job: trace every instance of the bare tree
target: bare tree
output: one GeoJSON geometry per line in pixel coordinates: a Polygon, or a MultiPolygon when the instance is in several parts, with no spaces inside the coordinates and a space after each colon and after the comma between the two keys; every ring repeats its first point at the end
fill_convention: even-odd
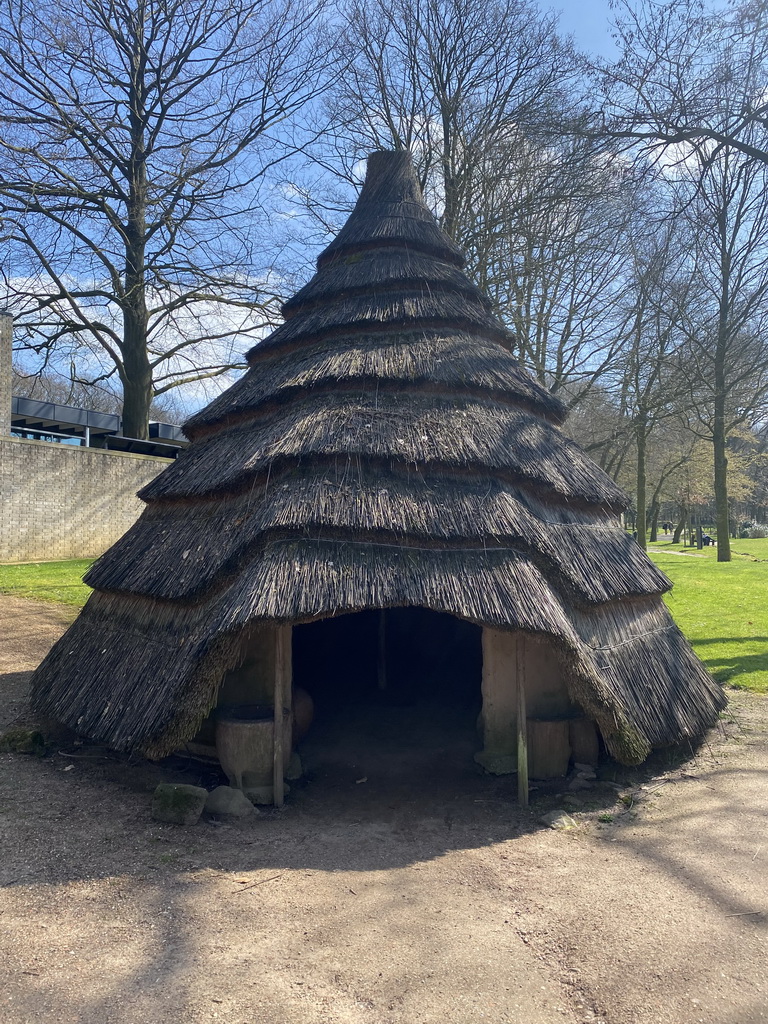
{"type": "MultiPolygon", "coordinates": [[[[413,153],[427,200],[444,228],[467,253],[469,274],[493,300],[498,313],[514,332],[520,360],[545,384],[576,407],[611,365],[616,353],[617,326],[616,311],[626,253],[627,203],[633,187],[625,162],[619,166],[605,149],[574,135],[569,129],[584,118],[582,62],[569,43],[557,36],[554,19],[526,0],[479,5],[469,0],[349,0],[342,42],[349,69],[328,96],[333,133],[323,137],[318,159],[331,169],[340,164],[354,181],[357,161],[369,147],[409,148],[413,153]]],[[[309,188],[299,193],[309,210],[319,211],[309,188]]]]}
{"type": "MultiPolygon", "coordinates": [[[[620,342],[621,390],[621,412],[631,421],[635,460],[634,490],[637,510],[636,526],[638,545],[646,547],[648,496],[648,454],[651,435],[660,436],[662,426],[672,418],[678,419],[688,411],[687,377],[681,353],[686,338],[681,323],[688,304],[697,297],[693,295],[694,266],[684,256],[692,240],[683,221],[657,206],[655,210],[644,209],[644,228],[632,240],[633,268],[626,293],[627,300],[626,333],[620,342]]],[[[677,457],[665,462],[653,492],[651,506],[657,508],[662,482],[680,462],[677,457]]]]}
{"type": "Polygon", "coordinates": [[[683,145],[713,158],[725,146],[757,161],[768,162],[768,98],[765,87],[768,70],[768,10],[763,0],[728,0],[714,12],[698,0],[676,0],[662,5],[649,0],[616,0],[616,41],[621,52],[617,62],[603,62],[596,70],[606,98],[597,132],[602,138],[606,133],[658,157],[662,147],[683,145]]]}
{"type": "Polygon", "coordinates": [[[542,384],[560,396],[571,409],[580,404],[615,364],[623,335],[622,299],[632,267],[630,241],[633,226],[632,211],[638,184],[624,165],[617,165],[608,154],[568,137],[542,145],[499,146],[488,153],[478,185],[473,225],[467,223],[464,235],[472,240],[478,282],[494,300],[497,311],[514,331],[520,359],[542,384]]]}
{"type": "Polygon", "coordinates": [[[639,160],[653,162],[678,196],[678,208],[691,226],[697,266],[699,303],[690,305],[682,322],[688,334],[686,363],[699,430],[713,445],[719,561],[730,560],[727,457],[729,434],[741,424],[749,422],[765,399],[768,349],[764,342],[768,294],[768,248],[765,243],[768,222],[768,109],[765,86],[768,69],[768,39],[765,3],[729,3],[725,10],[710,14],[698,0],[677,0],[664,6],[642,0],[634,6],[620,0],[616,36],[622,51],[619,60],[600,69],[605,94],[604,119],[598,130],[622,141],[639,160]]]}
{"type": "Polygon", "coordinates": [[[337,145],[347,154],[343,165],[350,167],[370,148],[408,148],[416,155],[426,196],[439,211],[443,228],[463,246],[462,223],[472,204],[478,171],[490,146],[533,139],[563,116],[570,103],[566,98],[579,82],[579,63],[570,45],[556,34],[554,17],[544,14],[529,0],[493,0],[485,4],[464,0],[351,0],[343,9],[346,25],[341,37],[348,70],[333,91],[331,104],[337,145]]]}
{"type": "Polygon", "coordinates": [[[49,370],[37,370],[27,373],[23,364],[17,362],[12,369],[11,385],[13,396],[82,407],[99,412],[119,414],[121,410],[121,400],[119,395],[107,385],[95,387],[80,384],[70,376],[49,370]]]}
{"type": "MultiPolygon", "coordinates": [[[[45,368],[38,365],[28,369],[23,361],[16,360],[12,368],[12,394],[16,396],[74,406],[100,412],[122,414],[122,396],[109,380],[97,384],[83,383],[72,366],[62,366],[60,371],[51,367],[45,368]]],[[[182,423],[188,412],[178,400],[178,392],[168,391],[153,398],[149,413],[151,418],[175,424],[182,423]]]]}
{"type": "Polygon", "coordinates": [[[572,409],[564,426],[565,431],[600,465],[602,469],[627,488],[627,476],[625,468],[630,456],[632,447],[632,426],[630,418],[622,413],[615,389],[596,384],[572,409]]]}
{"type": "Polygon", "coordinates": [[[329,54],[317,30],[323,2],[286,0],[77,0],[63,6],[48,0],[2,0],[0,19],[0,215],[7,300],[27,329],[27,347],[45,355],[66,345],[82,379],[119,378],[124,398],[123,426],[127,435],[145,437],[151,397],[184,383],[220,374],[234,359],[230,350],[235,334],[260,331],[270,314],[274,294],[268,259],[256,257],[263,212],[259,189],[273,166],[295,148],[293,117],[319,94],[328,78],[329,54]]]}
{"type": "Polygon", "coordinates": [[[688,316],[681,321],[687,333],[686,370],[695,417],[695,429],[713,444],[718,553],[718,561],[730,561],[730,539],[728,477],[728,442],[733,431],[761,415],[768,395],[768,165],[726,146],[714,159],[700,154],[678,169],[677,188],[691,190],[684,210],[697,242],[695,252],[699,302],[688,306],[688,316]]]}

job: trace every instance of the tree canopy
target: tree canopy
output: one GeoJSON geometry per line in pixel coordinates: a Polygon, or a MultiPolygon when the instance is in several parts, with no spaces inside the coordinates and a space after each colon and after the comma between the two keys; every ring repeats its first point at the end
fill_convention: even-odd
{"type": "Polygon", "coordinates": [[[117,375],[124,394],[124,429],[128,435],[144,437],[152,395],[223,370],[234,361],[231,342],[264,327],[274,296],[269,264],[261,258],[263,189],[270,169],[296,148],[297,116],[323,88],[335,60],[318,31],[323,4],[298,0],[76,0],[65,6],[46,0],[2,0],[0,19],[0,209],[6,289],[29,346],[39,352],[68,349],[76,373],[89,380],[117,375]]]}

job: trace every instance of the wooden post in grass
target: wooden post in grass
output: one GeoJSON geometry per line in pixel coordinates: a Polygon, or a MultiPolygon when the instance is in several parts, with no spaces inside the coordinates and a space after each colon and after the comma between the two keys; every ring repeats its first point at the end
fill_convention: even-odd
{"type": "Polygon", "coordinates": [[[525,645],[523,633],[517,635],[516,654],[517,714],[517,752],[518,774],[518,799],[521,806],[528,806],[528,754],[527,731],[527,717],[525,687],[525,645]]]}

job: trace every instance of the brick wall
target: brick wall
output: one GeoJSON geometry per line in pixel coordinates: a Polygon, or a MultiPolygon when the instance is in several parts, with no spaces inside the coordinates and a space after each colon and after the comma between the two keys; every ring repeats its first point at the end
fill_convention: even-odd
{"type": "Polygon", "coordinates": [[[0,437],[0,562],[25,562],[97,556],[118,539],[132,524],[145,506],[135,495],[137,491],[157,475],[171,461],[162,458],[5,437],[0,437]]]}
{"type": "Polygon", "coordinates": [[[0,308],[0,436],[10,435],[11,417],[12,356],[13,318],[5,311],[0,308]]]}

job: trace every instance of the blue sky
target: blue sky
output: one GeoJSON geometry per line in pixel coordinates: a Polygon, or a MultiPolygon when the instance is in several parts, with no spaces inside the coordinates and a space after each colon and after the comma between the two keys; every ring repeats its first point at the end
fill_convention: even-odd
{"type": "Polygon", "coordinates": [[[610,37],[609,25],[612,15],[608,0],[538,0],[540,7],[544,10],[550,10],[560,15],[560,27],[563,34],[573,35],[578,48],[583,51],[595,53],[605,57],[612,57],[616,55],[616,49],[610,37]]]}

